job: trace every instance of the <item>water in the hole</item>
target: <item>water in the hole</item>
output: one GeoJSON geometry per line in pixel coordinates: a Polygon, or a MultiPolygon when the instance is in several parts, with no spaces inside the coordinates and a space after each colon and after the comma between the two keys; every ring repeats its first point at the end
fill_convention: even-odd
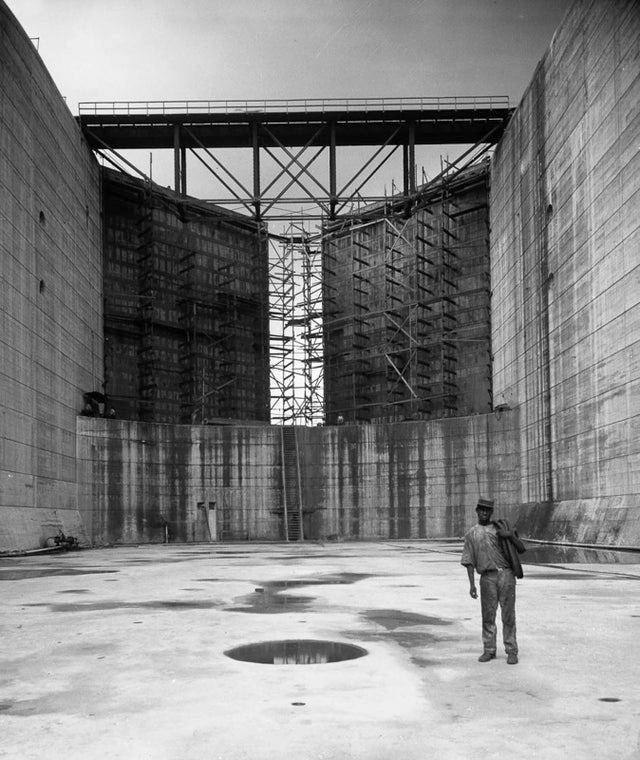
{"type": "Polygon", "coordinates": [[[365,648],[339,642],[301,639],[302,640],[288,640],[261,642],[241,646],[225,651],[225,655],[233,659],[246,662],[281,665],[288,664],[320,664],[331,663],[355,659],[365,656],[367,652],[365,648]]]}

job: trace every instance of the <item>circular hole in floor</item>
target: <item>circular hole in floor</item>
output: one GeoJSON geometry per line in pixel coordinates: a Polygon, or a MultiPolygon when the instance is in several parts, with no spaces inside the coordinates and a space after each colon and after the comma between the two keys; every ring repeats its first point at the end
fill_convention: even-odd
{"type": "Polygon", "coordinates": [[[368,654],[367,650],[358,646],[339,642],[304,639],[270,641],[244,645],[227,650],[223,654],[233,659],[245,662],[280,665],[289,664],[303,665],[332,663],[360,658],[368,654]]]}

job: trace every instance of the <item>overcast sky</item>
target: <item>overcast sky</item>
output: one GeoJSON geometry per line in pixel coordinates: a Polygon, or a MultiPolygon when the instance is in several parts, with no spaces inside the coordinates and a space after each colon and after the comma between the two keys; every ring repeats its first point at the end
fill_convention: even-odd
{"type": "Polygon", "coordinates": [[[519,100],[568,5],[570,0],[110,0],[9,0],[9,5],[31,37],[39,37],[39,51],[73,112],[80,100],[274,98],[505,94],[519,100]]]}
{"type": "Polygon", "coordinates": [[[37,39],[40,54],[74,114],[79,101],[287,98],[336,98],[456,95],[508,95],[516,106],[572,0],[6,0],[29,36],[37,39]]]}

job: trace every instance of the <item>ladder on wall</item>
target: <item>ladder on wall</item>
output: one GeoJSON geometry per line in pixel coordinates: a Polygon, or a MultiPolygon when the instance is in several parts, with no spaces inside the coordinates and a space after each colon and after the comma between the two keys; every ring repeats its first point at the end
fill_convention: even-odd
{"type": "Polygon", "coordinates": [[[296,541],[303,540],[302,509],[302,500],[300,470],[299,453],[296,430],[295,426],[281,426],[281,435],[282,477],[283,493],[284,531],[285,541],[296,541]]]}

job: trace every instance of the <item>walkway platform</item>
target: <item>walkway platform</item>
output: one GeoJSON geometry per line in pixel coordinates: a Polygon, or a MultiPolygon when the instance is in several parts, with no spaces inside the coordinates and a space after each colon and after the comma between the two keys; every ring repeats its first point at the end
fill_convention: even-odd
{"type": "Polygon", "coordinates": [[[281,100],[80,102],[78,121],[91,147],[96,149],[108,146],[113,149],[149,149],[172,148],[176,146],[176,127],[181,130],[180,142],[183,146],[193,148],[253,148],[258,142],[263,147],[295,146],[400,145],[409,141],[417,145],[497,143],[514,111],[507,96],[469,96],[471,97],[316,99],[281,100]]]}
{"type": "Polygon", "coordinates": [[[640,759],[640,555],[614,552],[602,557],[577,550],[564,556],[545,547],[531,547],[517,601],[520,664],[508,667],[502,650],[495,661],[480,665],[480,603],[469,598],[466,571],[459,565],[460,543],[400,540],[381,543],[161,545],[80,551],[0,560],[0,758],[96,760],[180,760],[188,758],[338,760],[405,760],[518,757],[522,760],[640,759]],[[352,644],[367,650],[365,657],[337,662],[298,664],[266,664],[230,659],[224,652],[238,645],[281,640],[316,640],[352,644]]]}

